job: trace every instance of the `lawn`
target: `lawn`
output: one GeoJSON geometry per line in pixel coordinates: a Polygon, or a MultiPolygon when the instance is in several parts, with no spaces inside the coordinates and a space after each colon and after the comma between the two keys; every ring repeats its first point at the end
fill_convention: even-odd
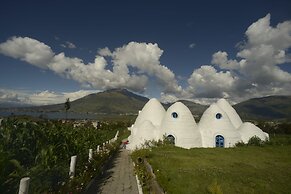
{"type": "MultiPolygon", "coordinates": [[[[141,150],[133,153],[134,159],[140,156],[145,157],[152,167],[160,185],[166,192],[171,194],[202,193],[290,193],[291,189],[291,145],[287,144],[283,145],[274,140],[276,145],[252,146],[239,147],[226,149],[218,148],[199,148],[187,150],[168,145],[151,148],[150,150],[141,150]]],[[[286,138],[278,137],[278,139],[288,140],[290,137],[286,138]]]]}

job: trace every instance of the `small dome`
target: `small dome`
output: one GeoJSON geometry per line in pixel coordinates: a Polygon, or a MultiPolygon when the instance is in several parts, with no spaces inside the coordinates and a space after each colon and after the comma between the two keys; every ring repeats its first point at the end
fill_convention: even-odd
{"type": "Polygon", "coordinates": [[[238,130],[241,135],[242,140],[244,143],[248,143],[249,139],[255,136],[256,136],[262,140],[263,141],[270,139],[268,133],[263,132],[262,130],[253,124],[249,122],[245,122],[240,126],[238,130]]]}
{"type": "Polygon", "coordinates": [[[157,140],[157,129],[151,122],[146,120],[139,125],[139,128],[133,128],[132,132],[129,138],[128,137],[129,142],[128,149],[132,150],[141,146],[147,141],[153,140],[157,140]]]}

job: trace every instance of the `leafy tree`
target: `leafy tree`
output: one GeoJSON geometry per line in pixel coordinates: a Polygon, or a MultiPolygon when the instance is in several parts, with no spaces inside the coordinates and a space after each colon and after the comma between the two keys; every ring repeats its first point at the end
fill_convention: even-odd
{"type": "Polygon", "coordinates": [[[67,98],[65,104],[66,118],[67,120],[67,113],[71,106],[70,100],[71,99],[67,98]]]}

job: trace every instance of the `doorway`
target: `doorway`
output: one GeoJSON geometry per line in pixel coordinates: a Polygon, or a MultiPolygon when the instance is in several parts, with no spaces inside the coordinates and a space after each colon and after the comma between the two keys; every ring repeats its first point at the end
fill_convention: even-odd
{"type": "Polygon", "coordinates": [[[175,145],[175,137],[172,135],[168,135],[166,138],[169,143],[175,145]]]}
{"type": "Polygon", "coordinates": [[[215,137],[216,147],[224,147],[224,137],[222,135],[218,135],[215,137]]]}

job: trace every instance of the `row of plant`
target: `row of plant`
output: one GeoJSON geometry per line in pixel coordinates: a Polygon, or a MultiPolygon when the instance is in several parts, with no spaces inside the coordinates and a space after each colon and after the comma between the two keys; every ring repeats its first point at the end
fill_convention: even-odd
{"type": "Polygon", "coordinates": [[[291,175],[290,166],[291,154],[290,150],[291,142],[291,135],[271,135],[270,141],[262,142],[259,138],[255,137],[251,138],[247,144],[238,143],[234,148],[223,149],[219,148],[194,148],[189,150],[176,147],[168,141],[150,142],[144,144],[143,148],[135,151],[131,153],[132,158],[135,163],[135,170],[141,183],[144,193],[153,193],[152,182],[154,177],[166,193],[288,193],[291,188],[289,183],[291,175]],[[145,164],[146,160],[152,167],[155,177],[151,176],[145,164]]]}
{"type": "Polygon", "coordinates": [[[100,167],[106,160],[118,147],[119,142],[106,145],[106,151],[94,154],[92,160],[88,161],[88,149],[96,150],[98,145],[100,145],[107,140],[112,139],[119,129],[121,136],[124,132],[127,124],[121,122],[115,123],[101,123],[98,129],[94,128],[90,123],[76,127],[70,122],[53,121],[47,120],[32,121],[28,119],[7,118],[2,120],[0,128],[0,193],[16,193],[18,189],[20,179],[27,176],[30,177],[29,193],[66,193],[70,192],[77,193],[83,191],[90,180],[99,173],[100,167]],[[77,154],[77,161],[75,177],[70,180],[69,173],[70,157],[77,154]]]}

